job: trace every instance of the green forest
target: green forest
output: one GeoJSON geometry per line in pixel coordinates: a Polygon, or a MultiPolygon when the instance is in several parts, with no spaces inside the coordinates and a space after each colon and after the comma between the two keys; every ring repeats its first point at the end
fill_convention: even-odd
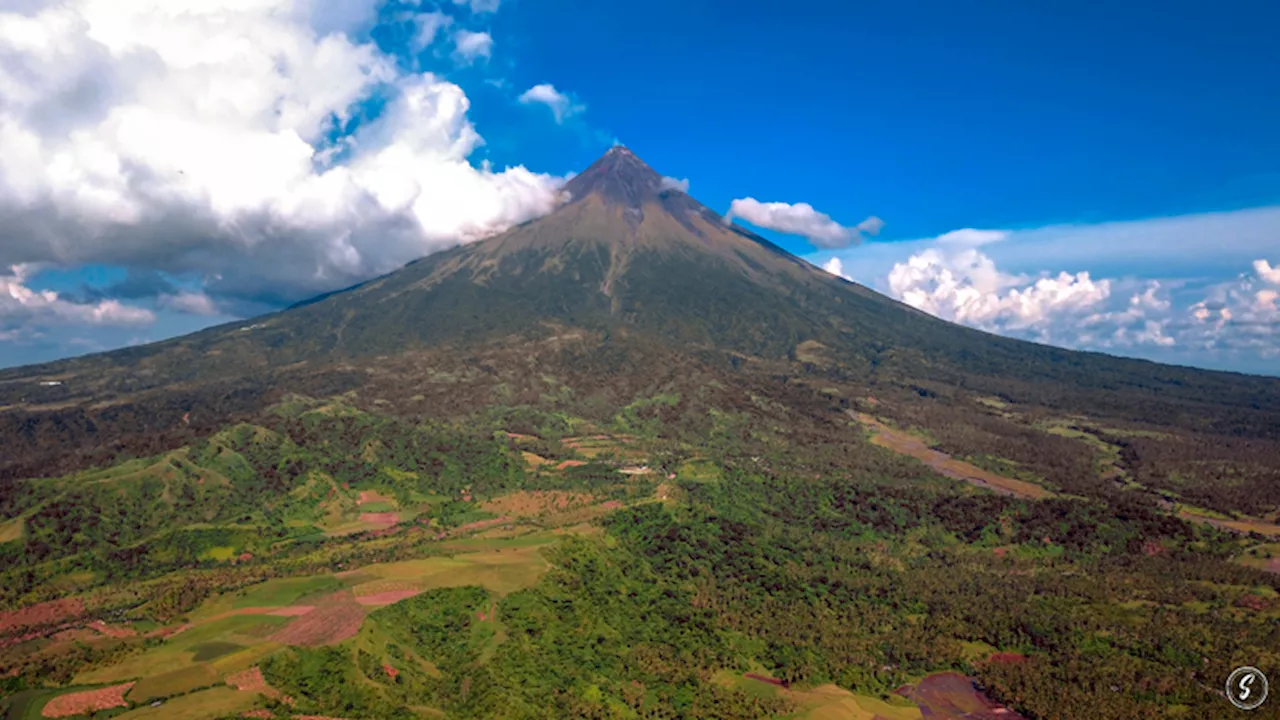
{"type": "MultiPolygon", "coordinates": [[[[1280,662],[1280,579],[1238,560],[1258,539],[1173,516],[1144,494],[1072,482],[1070,473],[1052,473],[1053,454],[1020,465],[1026,478],[1053,477],[1064,492],[1037,500],[997,495],[937,474],[915,460],[875,445],[846,422],[847,441],[797,453],[764,418],[778,409],[762,401],[760,413],[716,409],[679,395],[662,393],[627,404],[609,425],[533,405],[490,409],[464,423],[396,418],[360,409],[348,399],[289,398],[252,424],[238,424],[167,453],[63,477],[20,481],[4,499],[3,516],[22,520],[22,534],[0,545],[0,628],[9,638],[0,652],[8,718],[25,718],[47,698],[128,679],[175,709],[188,697],[213,714],[212,692],[238,702],[228,718],[245,711],[347,718],[748,718],[800,716],[810,710],[808,689],[832,686],[884,707],[919,713],[899,690],[948,670],[970,677],[986,697],[1029,718],[1216,717],[1225,707],[1215,689],[1235,665],[1280,662]],[[308,616],[217,630],[225,615],[256,601],[311,612],[355,613],[350,635],[330,642],[275,639],[308,616]],[[249,656],[269,692],[234,691],[233,659],[249,656]],[[151,657],[169,658],[198,682],[151,675],[151,657]],[[519,582],[477,569],[492,561],[535,570],[519,582]],[[31,620],[22,609],[49,607],[71,596],[77,604],[67,613],[31,620]],[[397,512],[383,525],[361,525],[361,506],[397,512]],[[357,605],[361,592],[394,594],[391,604],[357,605]],[[469,559],[478,564],[436,576],[421,573],[469,559]],[[89,637],[94,621],[129,631],[89,637]],[[167,631],[195,627],[204,645],[167,631]],[[276,591],[306,577],[308,590],[276,591]]],[[[130,694],[112,714],[146,709],[130,694]]]]}

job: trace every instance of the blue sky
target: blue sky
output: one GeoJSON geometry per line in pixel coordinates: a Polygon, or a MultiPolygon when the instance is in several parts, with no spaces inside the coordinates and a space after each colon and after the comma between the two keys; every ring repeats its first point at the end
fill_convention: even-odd
{"type": "MultiPolygon", "coordinates": [[[[412,258],[546,212],[555,184],[620,140],[664,174],[689,180],[689,193],[721,213],[746,198],[760,203],[734,215],[811,261],[949,319],[1018,337],[1187,364],[1280,374],[1280,319],[1271,282],[1280,254],[1280,107],[1280,6],[1269,2],[878,4],[811,2],[798,9],[764,2],[591,3],[560,0],[455,0],[381,3],[347,0],[311,8],[300,0],[278,0],[259,17],[211,5],[205,16],[173,19],[172,36],[197,29],[185,47],[158,46],[117,17],[115,30],[58,39],[79,60],[62,67],[28,47],[14,53],[27,77],[44,78],[13,118],[46,146],[0,173],[0,266],[22,266],[6,277],[12,301],[0,304],[0,366],[156,339],[259,312],[387,270],[412,258]],[[310,50],[264,50],[261,63],[199,54],[206,37],[255,38],[268,26],[310,50]],[[181,71],[193,57],[240,86],[262,91],[235,95],[181,71]],[[810,222],[831,222],[862,244],[806,239],[810,222]],[[131,55],[141,45],[163,57],[164,70],[144,76],[131,55]],[[169,97],[191,98],[190,107],[173,107],[138,91],[159,78],[169,97]],[[130,139],[170,132],[174,149],[162,157],[130,139]],[[149,184],[118,181],[116,167],[146,167],[149,184]],[[877,235],[853,230],[872,215],[884,221],[877,235]],[[72,90],[96,80],[106,89],[87,99],[72,90]],[[64,142],[69,123],[96,142],[64,142]],[[339,31],[341,47],[322,38],[339,31]]],[[[0,23],[41,22],[54,4],[35,1],[30,11],[0,13],[0,23]]],[[[109,16],[105,0],[70,2],[91,28],[109,16]]]]}

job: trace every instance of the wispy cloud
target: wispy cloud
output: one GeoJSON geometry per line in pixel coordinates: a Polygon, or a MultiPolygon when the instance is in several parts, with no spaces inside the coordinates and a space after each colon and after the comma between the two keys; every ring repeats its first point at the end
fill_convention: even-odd
{"type": "Polygon", "coordinates": [[[453,58],[463,63],[470,64],[481,58],[487,59],[491,57],[494,41],[491,35],[486,32],[475,32],[460,28],[453,36],[455,47],[453,58]]]}
{"type": "Polygon", "coordinates": [[[533,86],[520,95],[518,101],[524,104],[541,104],[549,108],[558,124],[563,124],[567,119],[585,112],[586,106],[578,101],[570,94],[558,91],[553,84],[546,83],[533,86]]]}
{"type": "Polygon", "coordinates": [[[663,176],[661,184],[662,189],[677,190],[681,192],[688,193],[690,185],[690,181],[686,178],[678,178],[663,176]]]}
{"type": "Polygon", "coordinates": [[[841,248],[857,243],[863,235],[877,235],[885,223],[877,217],[869,217],[855,226],[847,227],[836,222],[828,215],[818,211],[808,203],[761,202],[753,198],[734,199],[729,210],[724,216],[727,223],[734,218],[741,218],[757,226],[788,234],[803,236],[818,248],[841,248]]]}
{"type": "Polygon", "coordinates": [[[453,0],[454,4],[460,6],[468,6],[474,14],[497,12],[500,6],[502,0],[453,0]]]}

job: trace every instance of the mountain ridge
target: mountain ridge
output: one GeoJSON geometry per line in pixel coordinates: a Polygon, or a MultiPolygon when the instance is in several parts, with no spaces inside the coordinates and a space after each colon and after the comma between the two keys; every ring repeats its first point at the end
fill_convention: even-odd
{"type": "MultiPolygon", "coordinates": [[[[395,363],[402,391],[412,396],[425,381],[415,374],[419,355],[448,364],[459,358],[480,358],[497,348],[524,349],[500,362],[519,367],[518,356],[545,357],[544,346],[568,335],[590,339],[575,354],[546,358],[550,368],[658,348],[665,362],[701,364],[782,378],[809,378],[936,398],[983,395],[1065,411],[1156,422],[1228,435],[1280,438],[1280,380],[1064,349],[1003,337],[944,321],[815,267],[744,228],[733,225],[680,190],[663,187],[661,176],[627,149],[614,148],[565,185],[568,199],[551,213],[483,240],[420,258],[393,272],[273,313],[149,345],[0,371],[0,430],[12,429],[28,462],[0,464],[0,472],[26,472],[60,452],[52,437],[105,437],[170,426],[192,412],[213,428],[218,420],[250,414],[283,391],[352,390],[378,381],[381,366],[395,363]]],[[[584,387],[598,388],[615,381],[616,362],[602,377],[581,376],[584,387]]]]}

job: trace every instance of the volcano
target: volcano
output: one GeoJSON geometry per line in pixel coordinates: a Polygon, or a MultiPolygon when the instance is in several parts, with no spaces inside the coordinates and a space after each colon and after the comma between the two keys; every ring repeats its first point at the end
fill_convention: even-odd
{"type": "Polygon", "coordinates": [[[578,399],[637,382],[652,366],[728,368],[727,381],[746,376],[782,387],[795,377],[815,377],[931,400],[959,395],[985,395],[1056,410],[1134,418],[1250,437],[1280,437],[1280,380],[1193,369],[1075,351],[1004,338],[945,322],[812,266],[664,183],[662,176],[627,148],[616,146],[565,185],[563,202],[554,212],[484,240],[430,255],[383,277],[269,315],[146,346],[0,372],[0,430],[18,439],[19,451],[0,459],[0,473],[12,476],[68,467],[66,448],[117,447],[143,437],[160,444],[175,427],[180,437],[258,410],[285,392],[361,391],[381,382],[395,387],[383,401],[419,395],[438,405],[411,411],[457,414],[495,401],[496,394],[534,386],[539,375],[573,376],[578,399]],[[446,392],[428,381],[443,366],[456,367],[476,384],[446,392]]]}

